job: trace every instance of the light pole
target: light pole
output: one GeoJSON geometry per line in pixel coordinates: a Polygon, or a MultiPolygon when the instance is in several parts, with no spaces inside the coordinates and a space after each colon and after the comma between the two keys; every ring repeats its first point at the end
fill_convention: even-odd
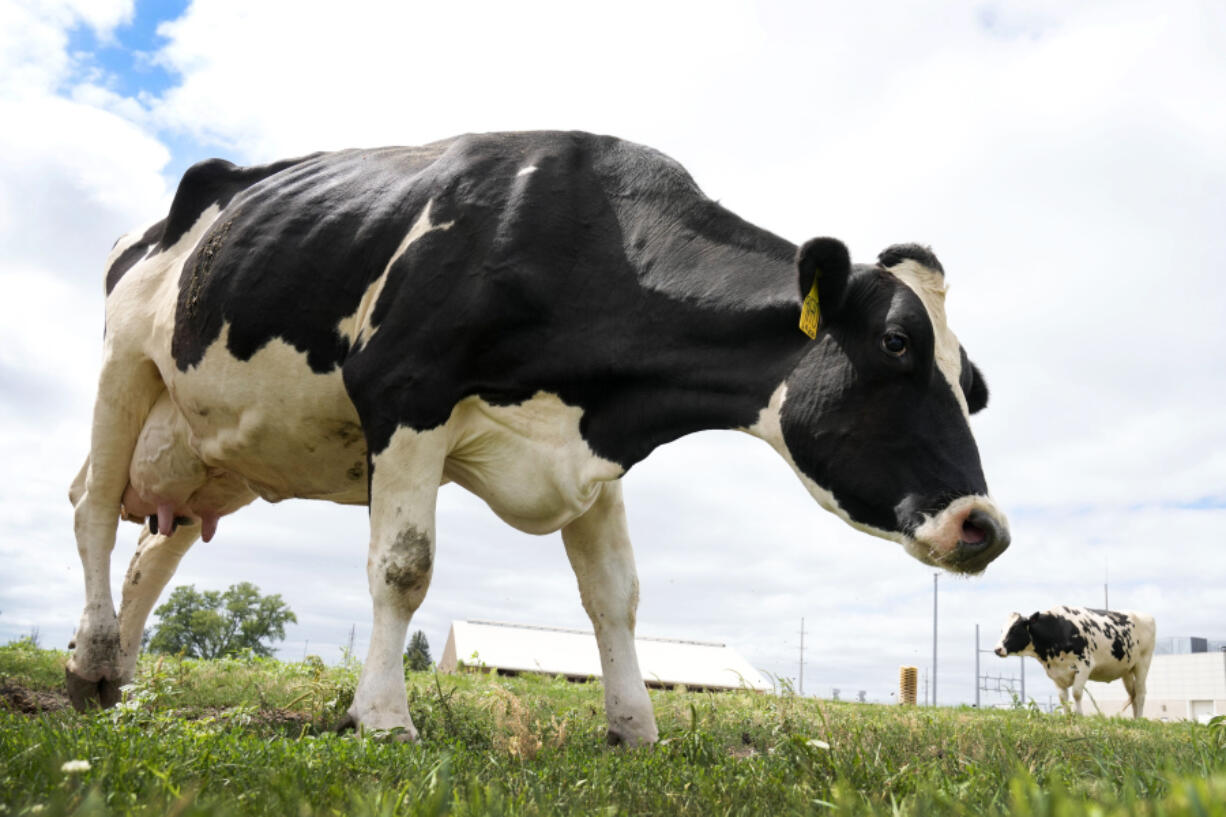
{"type": "Polygon", "coordinates": [[[937,704],[937,622],[938,618],[937,597],[937,593],[939,573],[934,572],[933,595],[933,647],[932,670],[932,696],[931,703],[934,708],[937,704]]]}

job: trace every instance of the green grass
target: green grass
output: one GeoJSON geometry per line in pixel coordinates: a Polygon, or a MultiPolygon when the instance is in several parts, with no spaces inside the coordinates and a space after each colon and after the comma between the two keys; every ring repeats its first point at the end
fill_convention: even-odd
{"type": "MultiPolygon", "coordinates": [[[[409,675],[410,709],[425,741],[404,745],[387,735],[337,736],[327,730],[351,700],[357,669],[259,660],[200,661],[169,659],[145,661],[124,705],[110,712],[81,715],[62,710],[35,716],[0,710],[0,815],[274,815],[687,815],[1024,815],[1028,817],[1109,817],[1127,815],[1226,817],[1226,727],[1048,715],[1029,710],[918,709],[818,701],[791,696],[652,692],[663,741],[653,749],[625,750],[606,747],[601,686],[539,677],[441,676],[418,672],[409,675]],[[63,763],[88,760],[88,771],[65,772],[63,763]]],[[[0,685],[16,680],[41,691],[59,686],[65,653],[0,647],[0,685]]]]}

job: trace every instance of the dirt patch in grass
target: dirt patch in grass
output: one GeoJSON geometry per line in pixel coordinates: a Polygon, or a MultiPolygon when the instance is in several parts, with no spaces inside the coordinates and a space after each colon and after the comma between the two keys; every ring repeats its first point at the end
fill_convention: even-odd
{"type": "Polygon", "coordinates": [[[68,696],[62,691],[37,690],[4,680],[0,680],[0,707],[15,712],[31,715],[65,710],[71,708],[68,696]]]}

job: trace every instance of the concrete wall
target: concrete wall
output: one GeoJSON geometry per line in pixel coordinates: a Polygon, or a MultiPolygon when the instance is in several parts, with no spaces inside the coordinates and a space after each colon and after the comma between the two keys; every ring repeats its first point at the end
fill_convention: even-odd
{"type": "MultiPolygon", "coordinates": [[[[1143,715],[1154,720],[1207,720],[1211,716],[1226,714],[1226,652],[1209,653],[1154,655],[1147,679],[1147,697],[1143,715]]],[[[1127,700],[1127,693],[1121,680],[1109,683],[1091,682],[1087,684],[1087,692],[1091,694],[1104,714],[1117,715],[1127,700]]],[[[1094,711],[1087,699],[1084,703],[1086,710],[1094,711]]]]}

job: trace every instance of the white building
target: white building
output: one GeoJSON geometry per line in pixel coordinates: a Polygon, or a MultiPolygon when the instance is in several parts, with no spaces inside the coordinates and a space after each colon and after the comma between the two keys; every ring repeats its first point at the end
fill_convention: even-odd
{"type": "MultiPolygon", "coordinates": [[[[594,635],[591,631],[482,621],[453,621],[439,665],[441,672],[454,672],[462,665],[496,670],[508,674],[527,672],[564,676],[576,680],[601,677],[600,659],[594,635]]],[[[638,661],[648,687],[673,687],[681,684],[689,688],[719,690],[735,689],[770,690],[772,685],[732,648],[720,643],[676,639],[636,637],[638,661]]]]}
{"type": "MultiPolygon", "coordinates": [[[[1146,700],[1142,714],[1147,718],[1164,721],[1191,720],[1206,722],[1215,715],[1226,714],[1226,651],[1176,654],[1155,654],[1148,674],[1146,700]]],[[[1127,702],[1127,693],[1121,681],[1105,683],[1091,681],[1085,686],[1104,715],[1120,715],[1127,702]]],[[[1087,699],[1084,704],[1087,711],[1094,711],[1087,699]]]]}

